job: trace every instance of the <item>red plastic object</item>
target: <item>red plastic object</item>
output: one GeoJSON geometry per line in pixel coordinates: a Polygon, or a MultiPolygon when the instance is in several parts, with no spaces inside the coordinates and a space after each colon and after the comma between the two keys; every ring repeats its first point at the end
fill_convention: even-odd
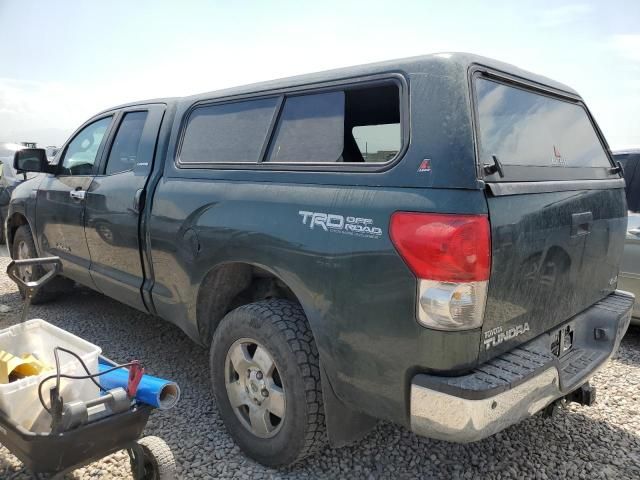
{"type": "Polygon", "coordinates": [[[127,388],[127,393],[130,398],[134,398],[137,392],[138,387],[144,373],[144,369],[141,364],[138,360],[134,360],[129,368],[129,374],[127,388]]]}

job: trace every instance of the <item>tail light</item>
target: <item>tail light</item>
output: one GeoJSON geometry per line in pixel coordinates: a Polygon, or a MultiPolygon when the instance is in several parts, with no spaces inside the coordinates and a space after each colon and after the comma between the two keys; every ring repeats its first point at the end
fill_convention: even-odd
{"type": "Polygon", "coordinates": [[[397,212],[392,215],[390,226],[390,235],[396,249],[419,280],[417,315],[421,324],[428,327],[443,330],[465,330],[481,327],[483,320],[491,261],[489,221],[486,215],[467,215],[397,212]]]}

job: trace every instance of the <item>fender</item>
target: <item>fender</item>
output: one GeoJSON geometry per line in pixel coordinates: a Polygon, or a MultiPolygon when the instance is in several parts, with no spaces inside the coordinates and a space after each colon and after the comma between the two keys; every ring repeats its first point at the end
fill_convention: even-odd
{"type": "Polygon", "coordinates": [[[5,228],[8,249],[11,256],[11,249],[15,232],[19,226],[26,223],[30,228],[34,236],[34,241],[39,257],[41,254],[41,248],[37,240],[36,223],[36,201],[38,188],[45,175],[40,174],[21,183],[14,190],[9,205],[5,228]]]}

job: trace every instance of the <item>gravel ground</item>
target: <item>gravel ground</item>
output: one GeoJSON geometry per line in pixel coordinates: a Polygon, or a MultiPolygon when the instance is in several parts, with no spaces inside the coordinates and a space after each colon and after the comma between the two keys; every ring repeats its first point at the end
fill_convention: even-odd
{"type": "MultiPolygon", "coordinates": [[[[176,457],[181,478],[236,478],[240,479],[283,478],[394,478],[511,478],[515,479],[592,478],[640,479],[640,328],[632,328],[623,341],[620,352],[593,380],[598,389],[598,403],[591,408],[572,405],[552,419],[536,417],[483,441],[467,445],[459,445],[421,438],[398,426],[382,423],[363,440],[352,446],[340,449],[328,449],[298,466],[281,470],[268,469],[243,456],[226,432],[209,389],[207,351],[195,345],[176,327],[140,313],[97,293],[80,288],[66,298],[32,309],[30,317],[44,319],[101,346],[105,354],[117,360],[142,359],[150,373],[174,379],[181,385],[183,395],[178,407],[168,412],[157,412],[152,415],[145,434],[161,436],[170,444],[176,457]]],[[[124,452],[120,452],[74,472],[69,478],[82,479],[129,479],[128,458],[124,452]]],[[[0,303],[12,307],[9,313],[0,313],[0,329],[19,322],[21,301],[14,285],[3,273],[0,277],[0,303]]],[[[32,477],[4,447],[0,447],[0,479],[27,479],[32,477]]],[[[8,260],[0,257],[0,270],[4,271],[8,260]]]]}

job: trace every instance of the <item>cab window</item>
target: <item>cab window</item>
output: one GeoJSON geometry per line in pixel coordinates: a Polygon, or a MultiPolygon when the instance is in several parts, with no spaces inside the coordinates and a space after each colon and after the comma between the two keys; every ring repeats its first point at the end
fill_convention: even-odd
{"type": "Polygon", "coordinates": [[[316,163],[385,163],[394,159],[400,150],[402,141],[400,119],[399,90],[397,84],[389,83],[384,85],[350,87],[340,91],[293,96],[286,98],[266,161],[271,162],[316,163]]]}
{"type": "Polygon", "coordinates": [[[126,171],[131,170],[135,167],[138,161],[139,152],[143,131],[147,116],[147,111],[140,111],[136,112],[130,112],[125,115],[119,127],[109,154],[106,167],[105,174],[109,175],[126,171]]]}
{"type": "Polygon", "coordinates": [[[105,117],[90,124],[80,131],[68,145],[64,154],[62,161],[60,173],[64,175],[92,175],[98,152],[101,144],[112,120],[112,117],[105,117]]]}

